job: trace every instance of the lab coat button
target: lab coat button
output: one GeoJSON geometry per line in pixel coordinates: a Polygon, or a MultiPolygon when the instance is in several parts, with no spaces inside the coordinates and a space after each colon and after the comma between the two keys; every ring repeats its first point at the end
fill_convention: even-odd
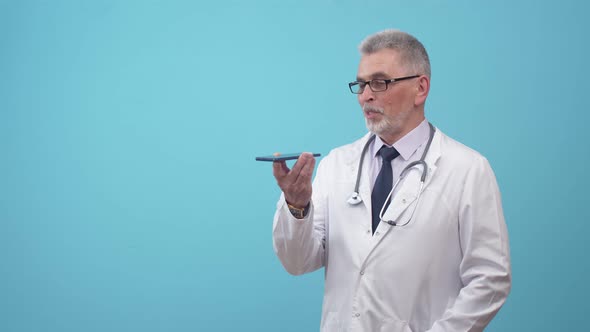
{"type": "Polygon", "coordinates": [[[406,199],[402,199],[402,203],[405,204],[406,204],[406,199]]]}
{"type": "Polygon", "coordinates": [[[360,316],[360,313],[357,313],[353,316],[358,317],[360,316]]]}
{"type": "Polygon", "coordinates": [[[381,234],[378,232],[376,232],[375,235],[378,236],[381,234]]]}
{"type": "Polygon", "coordinates": [[[364,270],[361,270],[360,273],[360,275],[364,275],[365,271],[364,273],[364,270]]]}

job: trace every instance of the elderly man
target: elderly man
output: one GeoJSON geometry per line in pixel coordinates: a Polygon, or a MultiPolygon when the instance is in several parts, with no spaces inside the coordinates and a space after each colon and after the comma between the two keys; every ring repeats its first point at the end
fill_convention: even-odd
{"type": "Polygon", "coordinates": [[[273,162],[273,173],[283,193],[278,202],[273,227],[273,243],[276,252],[287,272],[298,275],[325,267],[325,290],[320,331],[428,331],[435,332],[482,331],[505,302],[511,287],[510,263],[508,237],[502,210],[500,194],[494,174],[487,160],[477,152],[448,137],[425,119],[424,107],[430,88],[430,64],[426,50],[416,38],[398,30],[387,30],[367,37],[360,45],[361,57],[356,80],[348,84],[351,92],[357,95],[369,133],[355,142],[332,150],[320,163],[312,185],[312,177],[315,161],[311,154],[304,153],[290,170],[284,162],[273,162]]]}

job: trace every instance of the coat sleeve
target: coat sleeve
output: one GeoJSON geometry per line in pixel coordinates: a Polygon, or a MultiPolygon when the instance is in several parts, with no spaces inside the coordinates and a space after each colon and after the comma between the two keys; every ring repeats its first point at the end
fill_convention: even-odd
{"type": "Polygon", "coordinates": [[[511,286],[511,274],[508,237],[501,204],[501,199],[495,176],[487,160],[479,155],[467,173],[461,196],[459,216],[459,228],[460,244],[463,255],[459,268],[460,276],[463,286],[456,299],[444,313],[440,320],[437,320],[428,332],[456,332],[463,331],[468,332],[482,331],[500,309],[508,296],[511,286]]]}
{"type": "Polygon", "coordinates": [[[330,157],[328,156],[320,162],[316,176],[313,183],[312,195],[312,199],[309,213],[304,219],[298,219],[294,218],[289,211],[283,193],[278,201],[273,223],[273,246],[274,250],[285,269],[291,274],[298,275],[314,271],[325,265],[326,239],[326,231],[327,201],[326,196],[322,189],[322,182],[325,176],[326,160],[330,157]]]}

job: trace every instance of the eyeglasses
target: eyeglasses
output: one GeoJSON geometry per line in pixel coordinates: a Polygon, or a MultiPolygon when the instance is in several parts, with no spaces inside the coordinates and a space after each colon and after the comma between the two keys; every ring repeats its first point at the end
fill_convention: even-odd
{"type": "Polygon", "coordinates": [[[420,77],[422,75],[413,75],[404,77],[388,79],[376,79],[368,81],[356,81],[348,83],[350,91],[354,94],[362,94],[366,86],[369,85],[370,89],[374,92],[379,92],[387,90],[389,84],[409,79],[420,77]]]}

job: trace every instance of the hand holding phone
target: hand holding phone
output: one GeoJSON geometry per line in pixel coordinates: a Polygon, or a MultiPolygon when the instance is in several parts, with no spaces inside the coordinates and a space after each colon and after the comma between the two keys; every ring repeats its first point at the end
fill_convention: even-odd
{"type": "Polygon", "coordinates": [[[303,208],[310,202],[312,191],[312,177],[316,160],[313,158],[320,155],[317,153],[297,153],[286,155],[278,155],[278,153],[272,156],[267,156],[256,160],[269,161],[273,161],[273,174],[279,186],[283,192],[286,202],[296,207],[303,208]],[[290,159],[298,159],[291,170],[287,165],[285,160],[290,159]]]}

